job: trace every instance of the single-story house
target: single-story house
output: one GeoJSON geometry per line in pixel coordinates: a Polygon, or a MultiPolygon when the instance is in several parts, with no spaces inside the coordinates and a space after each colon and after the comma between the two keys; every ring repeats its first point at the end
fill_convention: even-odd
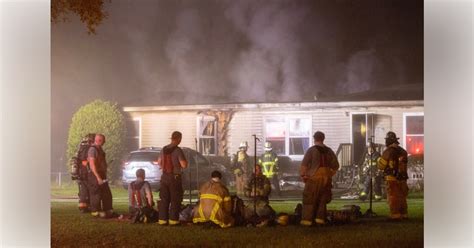
{"type": "Polygon", "coordinates": [[[139,147],[155,146],[160,147],[169,143],[171,133],[176,130],[182,131],[183,135],[181,146],[195,148],[205,155],[229,156],[237,151],[241,142],[247,141],[249,146],[249,155],[254,155],[254,142],[253,135],[260,139],[257,145],[257,155],[263,153],[264,142],[269,140],[278,154],[287,156],[295,160],[301,160],[306,149],[312,145],[312,134],[319,130],[326,134],[326,144],[336,151],[341,143],[349,143],[353,145],[353,160],[357,162],[364,152],[366,143],[370,138],[377,143],[384,143],[385,134],[389,131],[394,131],[400,138],[401,145],[406,148],[409,154],[424,154],[424,131],[423,127],[424,111],[423,100],[392,100],[385,101],[296,102],[282,103],[246,103],[224,104],[182,105],[124,107],[123,110],[128,114],[136,129],[136,134],[132,137],[134,146],[139,147]]]}

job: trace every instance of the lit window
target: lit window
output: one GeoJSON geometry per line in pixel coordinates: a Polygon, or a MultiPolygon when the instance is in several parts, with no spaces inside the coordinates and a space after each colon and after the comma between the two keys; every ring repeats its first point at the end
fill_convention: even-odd
{"type": "Polygon", "coordinates": [[[274,152],[280,155],[286,154],[285,151],[286,128],[286,122],[284,118],[270,118],[272,119],[267,119],[265,124],[266,142],[271,142],[272,146],[274,152]]]}
{"type": "Polygon", "coordinates": [[[311,129],[311,118],[289,117],[272,117],[265,120],[265,132],[266,142],[271,142],[274,152],[280,155],[303,155],[310,145],[311,129]]]}
{"type": "Polygon", "coordinates": [[[290,126],[289,135],[289,155],[303,155],[308,148],[309,148],[311,132],[310,119],[302,119],[298,118],[296,119],[289,119],[290,126]]]}
{"type": "Polygon", "coordinates": [[[405,147],[409,155],[424,154],[424,115],[405,115],[405,147]]]}

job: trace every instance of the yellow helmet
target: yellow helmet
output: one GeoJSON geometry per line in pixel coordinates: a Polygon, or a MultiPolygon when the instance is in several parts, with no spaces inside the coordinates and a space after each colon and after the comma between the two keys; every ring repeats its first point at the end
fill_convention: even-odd
{"type": "Polygon", "coordinates": [[[282,213],[278,215],[277,219],[277,223],[282,226],[287,226],[289,221],[289,215],[285,213],[282,213]]]}

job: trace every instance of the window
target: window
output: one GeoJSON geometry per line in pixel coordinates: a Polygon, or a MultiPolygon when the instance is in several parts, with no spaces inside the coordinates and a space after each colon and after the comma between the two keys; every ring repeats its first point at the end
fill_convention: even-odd
{"type": "Polygon", "coordinates": [[[311,129],[311,117],[269,117],[265,119],[265,141],[272,143],[273,151],[279,155],[303,155],[310,145],[311,129]]]}
{"type": "Polygon", "coordinates": [[[404,124],[404,146],[407,151],[409,155],[420,154],[424,154],[424,117],[423,113],[410,113],[408,114],[404,114],[405,119],[404,124]]]}
{"type": "Polygon", "coordinates": [[[305,151],[309,148],[311,132],[310,121],[309,119],[302,119],[299,118],[295,119],[289,119],[289,155],[304,155],[305,151]]]}
{"type": "Polygon", "coordinates": [[[266,142],[271,142],[272,146],[274,152],[278,154],[285,154],[286,123],[284,118],[270,118],[272,119],[267,119],[265,125],[266,142]]]}
{"type": "Polygon", "coordinates": [[[217,123],[214,117],[210,116],[199,116],[197,122],[198,120],[198,128],[199,150],[202,154],[207,155],[217,155],[216,144],[216,133],[217,123]]]}

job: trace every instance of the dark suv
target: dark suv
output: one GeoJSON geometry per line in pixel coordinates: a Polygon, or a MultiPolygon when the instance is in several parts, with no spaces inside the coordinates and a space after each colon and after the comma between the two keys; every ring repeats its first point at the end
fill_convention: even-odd
{"type": "MultiPolygon", "coordinates": [[[[157,162],[162,148],[152,147],[146,147],[130,153],[128,158],[124,164],[122,171],[122,182],[124,188],[128,188],[128,184],[135,180],[136,180],[136,170],[141,168],[145,170],[146,175],[146,179],[154,190],[159,190],[159,186],[162,173],[161,169],[157,162]]],[[[184,169],[182,175],[183,189],[187,190],[191,188],[191,190],[197,190],[201,184],[209,180],[212,171],[217,170],[222,173],[224,182],[228,182],[231,176],[225,166],[218,163],[213,163],[198,152],[190,148],[182,147],[182,149],[189,163],[188,168],[184,169]]]]}

